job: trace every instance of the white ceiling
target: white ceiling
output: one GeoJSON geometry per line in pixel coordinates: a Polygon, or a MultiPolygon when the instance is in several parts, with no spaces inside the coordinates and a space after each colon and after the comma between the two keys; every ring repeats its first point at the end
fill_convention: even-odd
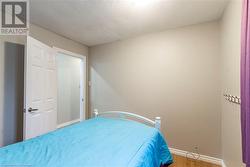
{"type": "Polygon", "coordinates": [[[226,0],[31,0],[31,8],[30,12],[31,22],[35,24],[48,29],[61,35],[90,46],[101,44],[136,36],[147,33],[164,30],[170,28],[174,28],[205,22],[216,20],[220,18],[226,5],[226,0]]]}

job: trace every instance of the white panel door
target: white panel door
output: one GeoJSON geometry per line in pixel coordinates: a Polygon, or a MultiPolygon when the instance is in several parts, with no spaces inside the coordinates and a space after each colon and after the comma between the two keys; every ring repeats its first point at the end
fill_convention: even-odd
{"type": "Polygon", "coordinates": [[[24,139],[28,139],[47,133],[56,129],[57,121],[57,88],[56,65],[56,55],[54,50],[50,47],[31,37],[27,37],[27,50],[25,60],[25,102],[24,125],[24,139]]]}

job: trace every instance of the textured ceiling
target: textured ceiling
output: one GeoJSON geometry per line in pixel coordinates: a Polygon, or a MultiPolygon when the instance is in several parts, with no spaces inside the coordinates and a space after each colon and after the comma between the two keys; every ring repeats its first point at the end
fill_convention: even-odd
{"type": "Polygon", "coordinates": [[[31,22],[61,35],[89,46],[101,44],[136,36],[147,33],[165,30],[166,29],[180,27],[219,19],[222,15],[226,4],[226,0],[31,0],[30,7],[31,5],[30,16],[31,22]]]}

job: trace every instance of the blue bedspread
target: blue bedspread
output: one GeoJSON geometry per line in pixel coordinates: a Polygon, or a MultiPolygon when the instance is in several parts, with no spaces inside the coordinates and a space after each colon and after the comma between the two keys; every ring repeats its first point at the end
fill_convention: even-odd
{"type": "Polygon", "coordinates": [[[168,149],[167,145],[159,131],[155,129],[139,123],[131,121],[106,118],[95,118],[64,128],[55,131],[39,137],[5,147],[0,149],[0,166],[9,166],[11,165],[21,167],[84,167],[160,167],[161,164],[168,164],[172,163],[172,157],[168,149]]]}

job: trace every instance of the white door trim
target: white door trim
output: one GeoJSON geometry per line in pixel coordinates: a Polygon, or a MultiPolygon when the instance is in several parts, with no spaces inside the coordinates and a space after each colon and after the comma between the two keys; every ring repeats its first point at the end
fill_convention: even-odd
{"type": "MultiPolygon", "coordinates": [[[[86,114],[86,91],[87,73],[87,67],[86,56],[84,55],[79,54],[69,51],[53,46],[53,50],[54,49],[56,53],[61,53],[72,56],[73,57],[79,58],[81,59],[83,64],[81,65],[82,69],[81,68],[81,73],[83,77],[81,77],[81,83],[80,87],[82,87],[82,91],[80,93],[81,96],[80,101],[80,121],[85,120],[86,114]]],[[[68,122],[67,125],[70,125],[71,123],[72,122],[68,122]]],[[[58,126],[62,127],[59,125],[58,125],[58,126]]]]}

